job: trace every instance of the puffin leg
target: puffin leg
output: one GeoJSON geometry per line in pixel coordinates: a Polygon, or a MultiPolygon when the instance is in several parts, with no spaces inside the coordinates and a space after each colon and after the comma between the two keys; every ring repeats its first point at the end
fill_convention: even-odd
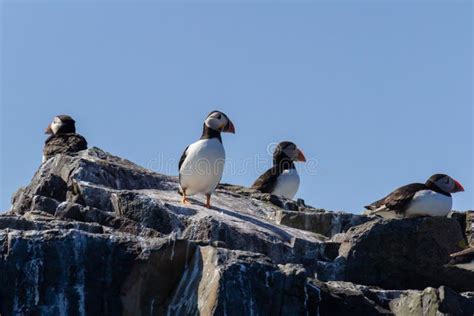
{"type": "Polygon", "coordinates": [[[210,209],[211,207],[210,201],[211,199],[211,194],[209,193],[210,194],[206,194],[206,204],[205,206],[210,209]]]}
{"type": "Polygon", "coordinates": [[[185,190],[183,190],[182,193],[182,198],[181,203],[184,204],[189,204],[189,202],[186,196],[185,190]]]}

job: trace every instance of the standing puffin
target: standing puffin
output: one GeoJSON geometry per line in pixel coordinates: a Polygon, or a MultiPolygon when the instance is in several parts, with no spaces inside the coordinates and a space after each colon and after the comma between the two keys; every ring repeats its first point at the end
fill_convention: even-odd
{"type": "Polygon", "coordinates": [[[253,183],[252,188],[260,191],[264,193],[269,193],[273,195],[279,195],[292,200],[298,190],[300,181],[297,171],[294,165],[294,161],[307,161],[302,151],[293,143],[285,140],[277,145],[273,155],[273,167],[269,169],[263,174],[253,183]]]}
{"type": "Polygon", "coordinates": [[[84,137],[76,133],[75,122],[73,118],[67,115],[57,115],[48,126],[45,131],[46,134],[52,134],[45,142],[43,150],[43,162],[59,153],[67,154],[76,152],[87,149],[87,142],[84,137]]]}
{"type": "Polygon", "coordinates": [[[221,132],[235,133],[235,129],[233,124],[225,114],[219,111],[213,111],[207,117],[204,122],[202,135],[200,139],[187,147],[181,157],[179,163],[179,174],[180,192],[182,195],[182,204],[188,203],[187,197],[199,193],[204,193],[206,196],[206,207],[211,208],[210,201],[212,193],[219,183],[223,173],[225,158],[225,151],[222,143],[221,132]]]}
{"type": "Polygon", "coordinates": [[[382,199],[364,207],[369,210],[366,214],[373,214],[381,216],[385,218],[424,216],[445,216],[451,211],[452,205],[452,200],[451,193],[465,191],[460,183],[447,175],[443,174],[435,174],[428,179],[424,184],[420,183],[415,183],[403,186],[397,189],[382,199]]]}

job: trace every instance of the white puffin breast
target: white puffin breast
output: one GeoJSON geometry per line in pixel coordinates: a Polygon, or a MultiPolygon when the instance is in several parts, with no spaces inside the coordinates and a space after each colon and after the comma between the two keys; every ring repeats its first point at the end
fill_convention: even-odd
{"type": "Polygon", "coordinates": [[[221,180],[224,168],[225,158],[225,151],[221,142],[216,138],[198,140],[189,146],[186,152],[186,157],[180,169],[180,187],[186,189],[186,195],[193,195],[197,193],[210,193],[214,190],[221,180]]]}
{"type": "Polygon", "coordinates": [[[284,197],[288,199],[293,199],[297,192],[300,184],[300,179],[296,169],[286,169],[278,176],[276,185],[272,193],[274,195],[279,195],[284,197]]]}
{"type": "Polygon", "coordinates": [[[427,215],[432,216],[445,216],[451,211],[452,207],[452,197],[441,194],[431,190],[423,190],[416,193],[413,198],[409,206],[406,211],[406,216],[410,217],[411,216],[427,215]]]}

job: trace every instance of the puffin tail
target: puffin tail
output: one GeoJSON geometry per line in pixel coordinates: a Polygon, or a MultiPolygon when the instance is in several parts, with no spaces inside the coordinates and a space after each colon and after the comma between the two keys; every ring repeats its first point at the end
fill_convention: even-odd
{"type": "Polygon", "coordinates": [[[364,206],[365,209],[370,210],[375,210],[376,208],[376,206],[371,204],[371,205],[364,206]]]}
{"type": "Polygon", "coordinates": [[[384,205],[378,205],[372,204],[364,207],[367,209],[367,210],[363,212],[363,215],[374,215],[383,217],[387,217],[387,213],[391,213],[388,208],[384,205]]]}

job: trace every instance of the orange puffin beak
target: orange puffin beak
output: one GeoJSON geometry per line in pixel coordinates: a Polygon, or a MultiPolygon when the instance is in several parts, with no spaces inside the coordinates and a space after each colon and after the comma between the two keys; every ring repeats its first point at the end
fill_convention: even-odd
{"type": "Polygon", "coordinates": [[[53,131],[51,127],[51,124],[49,124],[45,130],[45,134],[53,134],[53,131]]]}
{"type": "Polygon", "coordinates": [[[457,181],[453,179],[455,184],[455,191],[454,189],[453,193],[456,192],[463,192],[464,190],[463,186],[457,181]]]}
{"type": "Polygon", "coordinates": [[[303,153],[300,149],[297,149],[297,161],[305,162],[306,160],[306,159],[303,153]]]}
{"type": "Polygon", "coordinates": [[[224,127],[223,132],[225,132],[235,134],[235,128],[233,123],[229,120],[229,121],[226,127],[224,127]]]}

